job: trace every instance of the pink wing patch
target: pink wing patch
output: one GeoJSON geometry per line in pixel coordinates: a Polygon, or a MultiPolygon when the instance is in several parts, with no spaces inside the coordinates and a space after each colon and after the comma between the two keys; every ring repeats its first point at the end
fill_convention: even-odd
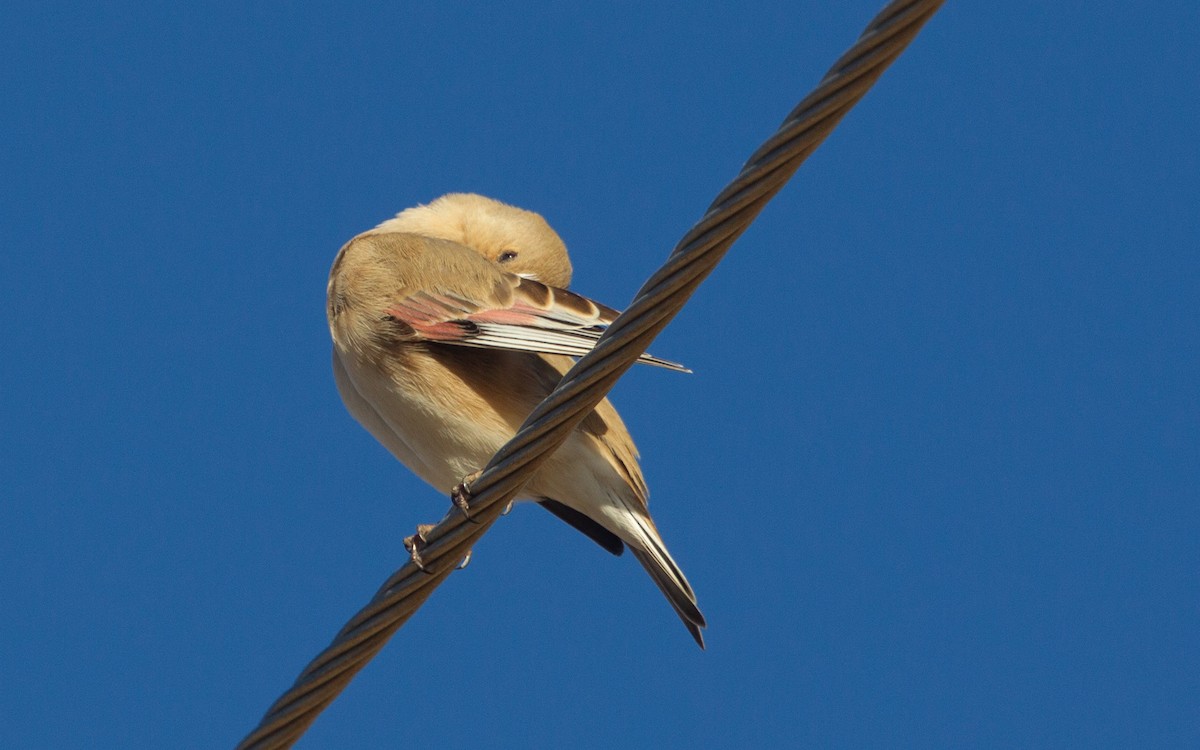
{"type": "Polygon", "coordinates": [[[469,315],[467,319],[479,323],[489,323],[501,325],[510,325],[537,326],[548,321],[544,314],[539,316],[539,311],[529,309],[505,308],[482,310],[477,313],[469,315]]]}
{"type": "Polygon", "coordinates": [[[473,327],[467,323],[471,312],[475,309],[443,295],[434,295],[421,292],[401,300],[384,311],[391,317],[410,326],[421,339],[450,342],[463,340],[471,334],[473,327]]]}
{"type": "MultiPolygon", "coordinates": [[[[615,311],[570,292],[551,288],[532,281],[514,278],[514,293],[510,307],[483,307],[479,303],[451,294],[419,292],[396,302],[384,311],[392,318],[409,326],[419,339],[456,345],[565,355],[579,357],[591,350],[607,325],[617,315],[615,311]]],[[[680,365],[645,354],[639,361],[673,370],[691,372],[680,365]]]]}

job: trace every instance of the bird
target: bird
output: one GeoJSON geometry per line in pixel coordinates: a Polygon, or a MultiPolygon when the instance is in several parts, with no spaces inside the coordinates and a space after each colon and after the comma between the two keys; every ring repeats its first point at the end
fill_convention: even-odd
{"type": "MultiPolygon", "coordinates": [[[[547,396],[578,357],[588,352],[618,311],[570,291],[572,267],[565,243],[540,214],[472,193],[452,193],[403,211],[345,243],[333,262],[327,288],[327,315],[332,341],[332,363],[336,385],[348,412],[404,465],[437,490],[459,490],[518,429],[535,406],[547,396]]],[[[534,501],[616,556],[628,548],[664,595],[701,649],[706,622],[690,583],[669,552],[648,510],[648,489],[640,467],[638,450],[615,407],[605,398],[527,482],[517,499],[534,501]]],[[[646,354],[638,361],[675,371],[691,372],[681,365],[646,354]]]]}

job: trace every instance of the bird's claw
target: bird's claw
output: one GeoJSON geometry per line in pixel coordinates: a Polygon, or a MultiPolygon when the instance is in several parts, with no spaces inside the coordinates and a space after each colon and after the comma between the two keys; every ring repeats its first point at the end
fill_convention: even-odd
{"type": "Polygon", "coordinates": [[[465,477],[456,487],[451,490],[450,497],[453,504],[463,515],[469,522],[477,524],[482,523],[473,517],[470,510],[470,501],[472,494],[469,488],[469,484],[479,477],[480,472],[475,472],[465,477]]]}
{"type": "Polygon", "coordinates": [[[473,554],[473,550],[468,550],[466,554],[459,563],[457,567],[458,570],[464,570],[470,562],[473,554]]]}
{"type": "Polygon", "coordinates": [[[416,528],[416,533],[403,539],[403,543],[410,556],[413,563],[423,572],[432,576],[433,572],[426,567],[421,556],[421,551],[428,543],[426,536],[430,530],[434,529],[433,525],[421,524],[416,528]]]}

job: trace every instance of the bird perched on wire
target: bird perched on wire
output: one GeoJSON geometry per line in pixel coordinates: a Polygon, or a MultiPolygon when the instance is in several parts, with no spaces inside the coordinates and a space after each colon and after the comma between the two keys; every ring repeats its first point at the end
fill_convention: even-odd
{"type": "MultiPolygon", "coordinates": [[[[564,243],[540,215],[474,194],[448,194],[428,204],[406,210],[346,243],[335,258],[328,285],[327,312],[333,343],[333,368],[337,387],[349,412],[403,464],[440,491],[458,488],[514,435],[533,408],[549,394],[577,357],[587,353],[618,312],[566,290],[573,272],[564,243]]],[[[527,483],[518,499],[532,499],[615,555],[627,546],[651,576],[701,647],[705,621],[687,579],[668,551],[647,510],[647,492],[634,443],[614,406],[605,398],[527,483]]],[[[644,354],[641,362],[687,372],[682,366],[644,354]]]]}

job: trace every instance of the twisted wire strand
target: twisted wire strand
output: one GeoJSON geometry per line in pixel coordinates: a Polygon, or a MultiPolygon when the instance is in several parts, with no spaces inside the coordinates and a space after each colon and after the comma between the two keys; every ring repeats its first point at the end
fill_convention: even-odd
{"type": "Polygon", "coordinates": [[[607,393],[676,314],[754,218],[912,40],[945,0],[894,0],[871,21],[854,45],[834,64],[814,90],[799,103],[776,132],[754,152],[735,179],[719,194],[696,225],[681,239],[663,266],[645,283],[628,309],[615,320],[590,353],[580,359],[554,390],[529,416],[517,434],[493,456],[471,487],[471,518],[454,510],[423,536],[426,542],[420,549],[422,566],[410,561],[388,578],[370,602],[343,627],[331,644],[302,671],[291,688],[272,705],[255,729],[238,744],[239,750],[261,750],[290,747],[358,672],[454,570],[536,470],[607,393]]]}

